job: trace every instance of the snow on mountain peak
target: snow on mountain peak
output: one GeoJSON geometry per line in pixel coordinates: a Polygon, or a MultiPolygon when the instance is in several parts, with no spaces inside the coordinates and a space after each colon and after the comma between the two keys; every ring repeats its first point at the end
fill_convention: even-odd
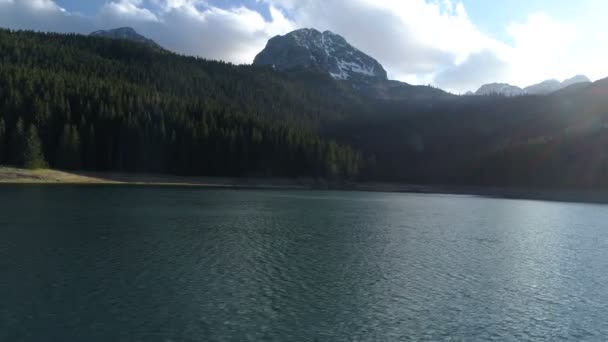
{"type": "Polygon", "coordinates": [[[324,72],[339,80],[359,80],[376,79],[387,80],[387,74],[383,67],[374,59],[352,46],[341,36],[330,31],[321,32],[315,29],[298,29],[283,36],[277,36],[271,39],[264,50],[257,55],[254,61],[254,65],[273,65],[278,70],[289,70],[301,68],[324,72]]]}

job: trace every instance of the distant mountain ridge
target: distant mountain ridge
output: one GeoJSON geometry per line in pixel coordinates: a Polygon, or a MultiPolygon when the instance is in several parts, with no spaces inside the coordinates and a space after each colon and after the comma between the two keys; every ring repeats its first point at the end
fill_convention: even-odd
{"type": "Polygon", "coordinates": [[[547,80],[540,83],[529,86],[523,89],[506,83],[496,83],[486,84],[479,88],[475,94],[480,96],[487,95],[517,96],[526,95],[547,95],[568,87],[575,84],[590,84],[591,82],[589,78],[583,75],[578,75],[560,82],[555,79],[547,80]]]}
{"type": "Polygon", "coordinates": [[[129,27],[121,27],[114,29],[106,30],[102,30],[96,31],[91,33],[90,36],[103,37],[115,39],[120,39],[132,41],[149,45],[155,47],[160,47],[156,42],[136,32],[133,28],[129,27]]]}
{"type": "Polygon", "coordinates": [[[338,80],[356,80],[360,81],[379,80],[384,81],[388,80],[386,71],[378,61],[349,44],[343,37],[330,31],[321,32],[315,29],[298,29],[283,36],[276,36],[269,40],[265,48],[255,57],[253,65],[271,66],[280,71],[287,71],[296,69],[323,72],[338,80]]]}

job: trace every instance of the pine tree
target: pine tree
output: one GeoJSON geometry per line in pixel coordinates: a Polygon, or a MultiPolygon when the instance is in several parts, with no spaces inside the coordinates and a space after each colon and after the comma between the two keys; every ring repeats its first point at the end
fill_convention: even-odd
{"type": "Polygon", "coordinates": [[[0,116],[5,126],[0,133],[0,162],[18,165],[35,164],[46,159],[51,166],[68,169],[109,170],[124,170],[140,172],[168,172],[193,175],[337,176],[355,174],[358,160],[351,150],[342,144],[329,147],[330,141],[320,135],[320,121],[341,117],[345,104],[336,96],[337,101],[318,100],[325,97],[325,91],[309,90],[310,80],[287,79],[263,69],[239,67],[224,63],[199,60],[139,48],[126,43],[121,46],[85,37],[37,34],[30,32],[11,32],[0,29],[0,44],[3,48],[0,63],[0,109],[10,111],[10,115],[0,116]],[[38,133],[31,136],[30,125],[34,125],[38,133]]]}
{"type": "Polygon", "coordinates": [[[6,128],[5,123],[3,118],[0,118],[0,163],[1,165],[4,161],[5,155],[6,149],[7,151],[6,144],[6,128]]]}
{"type": "Polygon", "coordinates": [[[30,125],[30,127],[28,130],[25,142],[23,157],[23,167],[30,169],[35,169],[46,168],[47,164],[45,160],[43,155],[41,143],[38,131],[34,125],[30,125]]]}
{"type": "Polygon", "coordinates": [[[94,127],[91,125],[88,130],[88,133],[85,132],[86,140],[85,139],[84,158],[84,165],[86,169],[97,169],[97,160],[96,155],[97,151],[96,136],[94,127]]]}
{"type": "Polygon", "coordinates": [[[77,170],[82,168],[82,158],[81,141],[79,132],[77,128],[73,125],[72,130],[70,137],[70,149],[72,153],[73,157],[71,167],[72,165],[72,169],[77,170]]]}
{"type": "Polygon", "coordinates": [[[64,127],[56,156],[56,167],[63,169],[68,169],[73,170],[80,169],[82,166],[81,160],[80,139],[79,134],[77,129],[66,124],[64,127]]]}

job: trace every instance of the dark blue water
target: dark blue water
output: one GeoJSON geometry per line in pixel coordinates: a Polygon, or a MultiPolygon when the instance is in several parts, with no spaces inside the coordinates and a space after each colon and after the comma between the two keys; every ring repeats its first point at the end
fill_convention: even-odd
{"type": "Polygon", "coordinates": [[[333,192],[219,191],[177,188],[130,187],[0,186],[0,341],[398,341],[417,340],[442,341],[608,341],[608,206],[454,196],[333,192]]]}

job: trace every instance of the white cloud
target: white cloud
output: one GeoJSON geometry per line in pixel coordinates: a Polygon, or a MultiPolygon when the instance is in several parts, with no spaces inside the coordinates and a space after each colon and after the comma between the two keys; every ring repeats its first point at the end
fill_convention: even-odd
{"type": "Polygon", "coordinates": [[[209,5],[205,0],[150,0],[146,2],[142,0],[109,0],[102,6],[97,14],[87,17],[63,9],[51,0],[0,0],[0,26],[16,29],[30,29],[43,31],[76,32],[87,34],[95,30],[123,26],[130,26],[156,41],[161,45],[176,52],[238,63],[250,63],[255,55],[264,47],[268,39],[275,35],[285,33],[294,29],[293,23],[286,18],[282,11],[274,7],[270,7],[271,20],[267,21],[259,12],[243,7],[236,7],[229,9],[223,9],[209,5]],[[156,11],[146,6],[150,3],[156,4],[156,11]]]}
{"type": "Polygon", "coordinates": [[[568,23],[563,23],[556,21],[541,13],[529,15],[525,22],[508,24],[507,31],[514,41],[513,48],[506,56],[513,69],[509,77],[511,82],[522,86],[528,85],[552,78],[564,78],[572,75],[571,68],[562,64],[564,60],[568,56],[576,37],[576,27],[568,23]]]}
{"type": "Polygon", "coordinates": [[[43,31],[74,32],[81,32],[86,23],[79,15],[70,13],[50,0],[0,0],[0,26],[16,29],[25,29],[43,31]]]}
{"type": "MultiPolygon", "coordinates": [[[[505,45],[481,33],[471,21],[462,3],[449,0],[436,1],[414,0],[405,1],[383,0],[350,0],[346,2],[319,0],[300,1],[288,0],[264,0],[269,3],[289,10],[297,27],[313,27],[323,30],[327,29],[341,34],[354,45],[376,58],[388,71],[389,77],[419,83],[431,83],[438,74],[469,61],[469,56],[488,50],[497,52],[508,49],[505,45]]],[[[458,91],[463,86],[450,81],[453,87],[458,91]]]]}
{"type": "Polygon", "coordinates": [[[565,79],[577,74],[585,74],[594,80],[608,76],[608,69],[605,65],[605,61],[608,56],[608,37],[605,33],[604,18],[591,13],[580,18],[574,18],[569,21],[559,21],[541,13],[536,13],[528,16],[524,22],[514,22],[509,24],[506,29],[514,42],[512,49],[504,56],[510,63],[512,70],[509,76],[509,81],[520,86],[529,85],[550,78],[565,79]]]}
{"type": "Polygon", "coordinates": [[[608,7],[603,0],[583,0],[579,5],[587,8],[581,16],[568,21],[555,19],[543,13],[531,13],[524,22],[510,22],[504,29],[513,42],[506,43],[484,33],[471,21],[462,2],[454,0],[351,0],[347,1],[317,0],[300,1],[290,0],[263,0],[269,3],[289,10],[297,26],[331,30],[341,34],[357,47],[375,57],[383,64],[392,78],[419,83],[431,83],[459,92],[476,89],[484,83],[493,82],[508,82],[522,87],[551,78],[565,79],[579,73],[583,73],[594,79],[608,76],[608,68],[604,66],[608,53],[608,36],[605,32],[605,13],[608,7]]]}
{"type": "Polygon", "coordinates": [[[495,53],[489,50],[485,50],[478,53],[472,54],[462,63],[449,68],[437,74],[434,79],[436,85],[444,89],[458,93],[468,90],[475,90],[482,84],[495,82],[508,76],[510,69],[507,63],[499,58],[495,53]]]}
{"type": "Polygon", "coordinates": [[[255,55],[262,49],[269,38],[280,33],[288,32],[294,28],[291,24],[279,10],[271,8],[272,21],[266,21],[260,13],[243,7],[232,8],[228,10],[209,6],[201,9],[190,2],[173,0],[165,6],[159,24],[149,27],[150,34],[160,44],[172,50],[186,54],[199,55],[209,58],[225,60],[237,63],[251,63],[255,55]]]}
{"type": "Polygon", "coordinates": [[[143,1],[141,0],[116,0],[106,3],[101,10],[101,16],[107,18],[109,20],[113,20],[117,19],[127,21],[157,21],[158,19],[156,15],[146,8],[142,7],[143,1]]]}

